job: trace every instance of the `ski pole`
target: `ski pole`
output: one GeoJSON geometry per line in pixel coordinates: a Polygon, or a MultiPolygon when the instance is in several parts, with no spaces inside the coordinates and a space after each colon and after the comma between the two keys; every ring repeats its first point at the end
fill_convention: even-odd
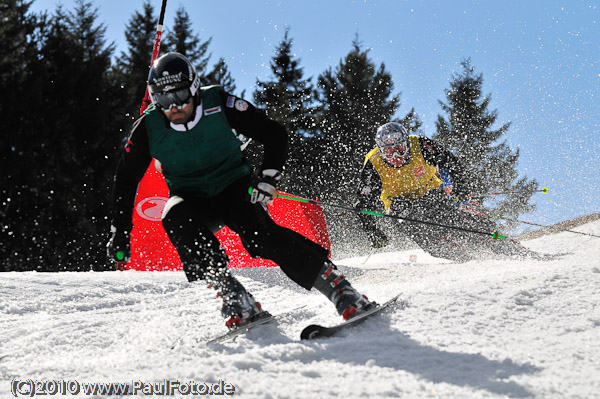
{"type": "Polygon", "coordinates": [[[521,191],[511,191],[501,192],[489,193],[475,194],[471,194],[468,196],[473,197],[486,197],[490,196],[507,195],[513,195],[528,194],[540,192],[545,194],[549,192],[548,188],[544,188],[539,190],[521,191]]]}
{"type": "Polygon", "coordinates": [[[504,220],[521,223],[524,224],[536,226],[549,229],[554,231],[557,232],[567,232],[588,236],[598,238],[600,238],[600,236],[588,233],[580,232],[572,230],[567,229],[563,229],[551,226],[533,223],[516,219],[505,218],[497,216],[489,216],[492,218],[502,219],[504,220]]]}
{"type": "MultiPolygon", "coordinates": [[[[333,207],[369,215],[385,217],[412,222],[447,228],[467,232],[490,236],[494,239],[502,239],[507,237],[496,232],[491,233],[482,231],[447,225],[421,220],[414,219],[367,210],[352,207],[344,205],[335,204],[301,197],[282,194],[278,192],[276,197],[295,201],[333,207]]],[[[251,196],[253,189],[251,186],[248,191],[251,196]]]]}
{"type": "Polygon", "coordinates": [[[362,265],[366,264],[366,263],[370,258],[373,254],[373,250],[372,252],[370,252],[366,258],[361,262],[359,263],[362,265]]]}
{"type": "Polygon", "coordinates": [[[558,232],[568,232],[593,237],[600,238],[600,236],[588,233],[581,232],[565,229],[558,228],[551,226],[546,225],[538,224],[517,219],[507,218],[500,216],[490,215],[468,208],[459,209],[464,212],[468,212],[493,219],[500,219],[508,221],[530,225],[536,226],[549,229],[558,232]]]}
{"type": "MultiPolygon", "coordinates": [[[[152,58],[150,66],[151,68],[158,56],[161,40],[163,29],[164,16],[167,4],[167,0],[163,0],[162,3],[161,10],[158,23],[152,55],[152,58]]],[[[151,103],[148,86],[146,86],[146,91],[142,103],[140,110],[140,115],[142,115],[150,103],[151,103]]]]}

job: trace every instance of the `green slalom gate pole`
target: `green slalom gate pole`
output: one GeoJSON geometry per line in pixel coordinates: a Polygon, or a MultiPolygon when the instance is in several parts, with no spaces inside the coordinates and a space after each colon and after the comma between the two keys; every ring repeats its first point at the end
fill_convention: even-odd
{"type": "MultiPolygon", "coordinates": [[[[361,213],[373,216],[377,216],[391,218],[416,223],[418,223],[458,230],[492,237],[494,239],[503,239],[507,237],[496,232],[491,233],[477,230],[462,228],[462,227],[446,225],[427,221],[419,220],[367,210],[357,208],[344,205],[334,204],[321,201],[277,193],[277,197],[289,200],[326,206],[338,208],[354,212],[361,213]]],[[[253,189],[251,186],[248,191],[251,196],[253,189]]]]}

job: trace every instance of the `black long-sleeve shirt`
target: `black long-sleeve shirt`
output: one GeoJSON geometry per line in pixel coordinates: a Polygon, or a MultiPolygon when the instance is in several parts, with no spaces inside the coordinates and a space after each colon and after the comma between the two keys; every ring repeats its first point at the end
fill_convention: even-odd
{"type": "MultiPolygon", "coordinates": [[[[135,123],[118,165],[115,177],[113,196],[113,225],[120,231],[130,231],[132,227],[132,213],[138,186],[153,158],[150,152],[149,138],[144,114],[135,123]]],[[[275,169],[281,171],[287,158],[287,151],[288,139],[286,130],[283,126],[267,117],[264,112],[258,109],[251,104],[220,89],[221,107],[229,124],[237,133],[253,139],[263,144],[264,154],[261,169],[275,169]]],[[[170,122],[163,117],[165,126],[169,126],[170,122]]]]}

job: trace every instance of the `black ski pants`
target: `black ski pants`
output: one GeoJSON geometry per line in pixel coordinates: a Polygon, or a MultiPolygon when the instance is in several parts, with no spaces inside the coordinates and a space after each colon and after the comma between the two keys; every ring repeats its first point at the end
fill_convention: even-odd
{"type": "Polygon", "coordinates": [[[263,204],[250,204],[248,190],[252,182],[248,176],[234,182],[222,192],[213,198],[204,198],[184,193],[173,193],[163,212],[163,225],[168,236],[178,253],[189,281],[204,279],[208,270],[216,271],[227,267],[229,258],[214,235],[225,225],[238,234],[244,247],[252,257],[269,259],[277,263],[285,274],[300,286],[310,290],[320,270],[328,258],[328,251],[324,248],[298,233],[275,223],[269,215],[263,204]]]}

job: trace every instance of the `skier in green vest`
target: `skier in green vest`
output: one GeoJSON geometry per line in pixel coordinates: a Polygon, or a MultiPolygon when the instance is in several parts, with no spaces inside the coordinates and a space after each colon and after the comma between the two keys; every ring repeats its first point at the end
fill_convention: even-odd
{"type": "Polygon", "coordinates": [[[227,328],[234,328],[260,318],[267,314],[228,269],[228,258],[214,234],[226,225],[239,235],[245,248],[252,256],[273,260],[289,278],[307,290],[315,288],[333,302],[339,314],[348,319],[375,305],[355,289],[328,258],[328,250],[292,230],[277,225],[269,216],[266,205],[274,199],[287,153],[287,133],[284,127],[269,118],[247,101],[225,92],[220,86],[201,87],[198,74],[189,60],[179,53],[172,52],[159,57],[150,70],[148,81],[149,92],[153,103],[135,123],[117,168],[113,192],[112,235],[107,247],[109,259],[121,262],[129,259],[133,207],[138,185],[153,158],[159,162],[170,193],[162,215],[162,223],[169,238],[180,256],[188,281],[204,280],[217,291],[223,302],[221,312],[227,328]],[[264,156],[258,175],[254,176],[243,154],[236,134],[242,134],[263,144],[264,156]]]}
{"type": "MultiPolygon", "coordinates": [[[[361,173],[361,182],[358,189],[356,207],[371,209],[382,203],[386,213],[419,221],[423,223],[399,220],[399,230],[432,256],[463,262],[473,259],[476,255],[486,251],[491,254],[506,256],[534,256],[535,252],[529,251],[513,240],[497,240],[474,233],[435,225],[455,226],[460,228],[492,233],[497,228],[491,219],[480,214],[468,204],[471,194],[477,192],[477,188],[473,187],[470,173],[454,155],[433,140],[422,136],[410,135],[405,127],[395,122],[389,122],[379,127],[375,136],[376,146],[366,155],[361,173]]],[[[378,248],[387,245],[388,237],[377,225],[372,216],[360,213],[359,217],[363,228],[369,234],[373,247],[378,248]]]]}

